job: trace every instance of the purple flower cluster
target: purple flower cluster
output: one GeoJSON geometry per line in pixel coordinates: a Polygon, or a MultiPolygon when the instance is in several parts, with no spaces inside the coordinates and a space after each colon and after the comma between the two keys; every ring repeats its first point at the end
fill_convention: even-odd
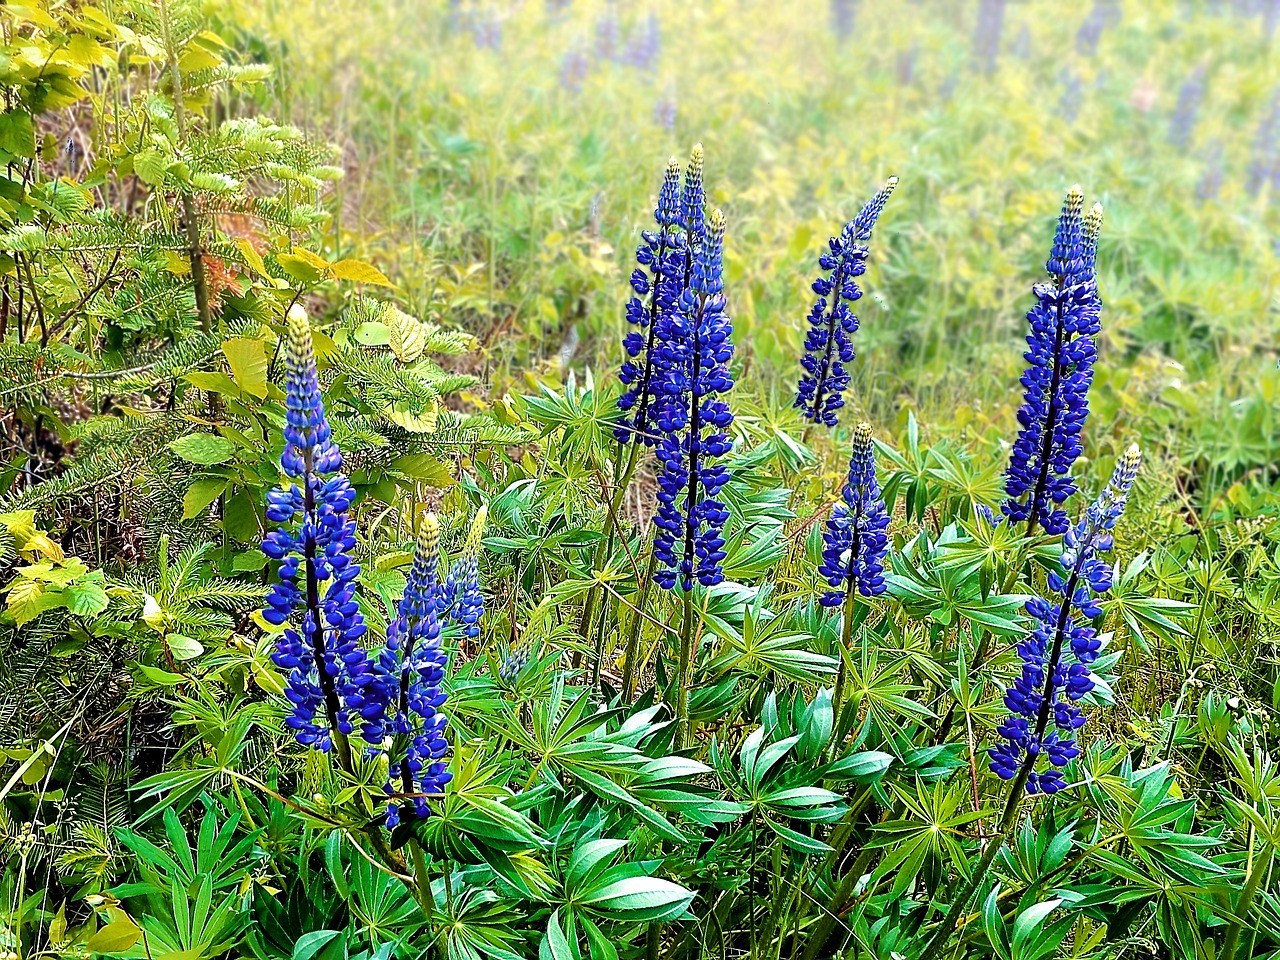
{"type": "Polygon", "coordinates": [[[561,64],[560,79],[561,87],[571,94],[579,94],[582,89],[590,70],[590,59],[586,51],[578,47],[574,47],[565,53],[561,64]]]}
{"type": "Polygon", "coordinates": [[[1006,0],[980,0],[977,20],[974,36],[974,52],[978,67],[983,73],[990,74],[994,72],[997,66],[1005,14],[1006,0]]]}
{"type": "Polygon", "coordinates": [[[841,501],[835,504],[825,526],[823,560],[818,570],[834,590],[826,592],[819,600],[823,606],[833,607],[843,604],[854,590],[866,597],[880,595],[886,588],[883,574],[887,543],[886,531],[890,520],[876,476],[871,424],[860,422],[854,429],[853,448],[847,481],[843,488],[841,501]]]}
{"type": "Polygon", "coordinates": [[[1270,181],[1273,190],[1280,190],[1280,89],[1273,93],[1267,109],[1261,118],[1255,133],[1246,180],[1247,190],[1255,197],[1264,185],[1270,181]]]}
{"type": "MultiPolygon", "coordinates": [[[[433,514],[423,515],[416,550],[396,619],[390,627],[377,665],[387,702],[395,706],[385,731],[399,739],[403,755],[389,764],[387,794],[394,795],[398,788],[411,797],[414,814],[421,819],[430,815],[427,797],[440,794],[451,778],[443,759],[449,747],[445,738],[446,717],[439,711],[448,697],[440,688],[448,658],[441,646],[441,617],[448,603],[448,589],[439,581],[439,522],[433,514]]],[[[392,828],[401,821],[400,803],[388,802],[386,824],[392,828]]]]}
{"type": "Polygon", "coordinates": [[[864,273],[872,230],[898,180],[892,176],[838,236],[829,239],[829,251],[818,260],[826,275],[815,280],[811,287],[818,296],[809,314],[802,373],[794,405],[807,420],[834,426],[838,423],[837,410],[844,405],[843,393],[850,383],[846,367],[855,357],[851,336],[858,328],[858,320],[850,306],[863,295],[855,279],[864,273]]]}
{"type": "Polygon", "coordinates": [[[1198,114],[1206,92],[1206,65],[1201,62],[1183,84],[1179,91],[1178,99],[1169,125],[1168,142],[1176,148],[1182,150],[1189,146],[1192,138],[1198,114]]]}
{"type": "Polygon", "coordinates": [[[1037,301],[1029,313],[1027,368],[1020,379],[1026,393],[1018,417],[1021,428],[1014,444],[1006,476],[1004,514],[1012,522],[1026,522],[1028,534],[1038,525],[1050,534],[1064,534],[1069,524],[1060,506],[1077,488],[1070,470],[1082,451],[1081,434],[1088,412],[1088,391],[1092,382],[1101,307],[1095,272],[1097,242],[1102,222],[1101,206],[1095,205],[1087,216],[1082,214],[1083,194],[1078,186],[1069,190],[1059,221],[1047,268],[1051,279],[1034,287],[1037,301]]]}
{"type": "Polygon", "coordinates": [[[279,564],[278,581],[269,592],[263,618],[271,624],[284,627],[272,659],[287,674],[285,695],[293,706],[285,722],[300,743],[328,752],[337,735],[342,746],[362,721],[366,738],[375,739],[386,707],[377,695],[371,661],[361,642],[367,630],[354,595],[359,566],[350,557],[355,544],[354,523],[347,513],[356,494],[341,471],[343,457],[333,441],[321,397],[310,331],[305,311],[296,305],[288,313],[285,448],[280,462],[286,474],[298,481],[270,493],[266,515],[269,522],[280,525],[265,537],[261,550],[279,564]]]}
{"type": "MultiPolygon", "coordinates": [[[[278,565],[278,582],[271,588],[263,618],[283,628],[272,661],[287,673],[285,695],[293,707],[285,722],[300,743],[327,752],[336,746],[343,765],[350,770],[352,758],[348,738],[358,730],[373,755],[386,751],[392,758],[388,774],[412,799],[418,817],[428,816],[427,796],[438,795],[450,778],[443,759],[446,753],[443,679],[447,661],[440,637],[445,620],[454,620],[467,638],[477,637],[484,604],[478,577],[478,554],[486,510],[477,513],[465,551],[444,584],[439,579],[439,524],[434,515],[426,514],[398,614],[375,661],[361,643],[367,631],[354,590],[360,567],[350,558],[355,545],[355,522],[347,515],[355,497],[325,414],[306,311],[295,305],[287,317],[285,449],[280,460],[284,471],[297,482],[270,492],[266,518],[279,526],[264,538],[261,550],[278,565]]],[[[399,803],[388,804],[387,826],[400,822],[399,803]]]]}
{"type": "MultiPolygon", "coordinates": [[[[659,318],[676,307],[688,276],[688,235],[682,212],[679,162],[672,158],[668,164],[655,209],[656,230],[645,230],[636,253],[638,267],[631,275],[632,296],[626,304],[626,319],[632,327],[622,342],[628,358],[622,365],[619,377],[626,388],[617,402],[622,415],[615,428],[615,437],[624,444],[634,439],[651,447],[658,441],[649,428],[653,402],[654,344],[659,318]]],[[[701,155],[697,148],[686,178],[686,188],[701,191],[701,155]]]]}
{"type": "Polygon", "coordinates": [[[1091,623],[1103,614],[1097,598],[1111,588],[1112,570],[1102,556],[1113,548],[1112,530],[1122,514],[1141,459],[1137,446],[1131,446],[1117,463],[1111,481],[1078,524],[1065,533],[1059,569],[1050,572],[1048,587],[1059,599],[1053,602],[1037,597],[1027,602],[1026,609],[1035,626],[1017,648],[1024,664],[1019,678],[1006,690],[1004,701],[1011,713],[997,730],[1002,740],[990,750],[990,769],[1004,780],[1012,780],[1025,771],[1028,792],[1054,793],[1066,785],[1060,769],[1080,754],[1074,735],[1086,722],[1077,702],[1096,686],[1089,667],[1097,658],[1102,646],[1091,623]],[[1048,757],[1049,767],[1039,772],[1035,768],[1041,756],[1048,757]]]}
{"type": "Polygon", "coordinates": [[[484,612],[484,600],[480,585],[478,561],[482,535],[487,516],[487,506],[482,506],[473,521],[462,556],[453,565],[445,583],[444,594],[448,604],[447,616],[459,626],[464,637],[468,640],[474,640],[480,636],[479,622],[484,612]]]}
{"type": "Polygon", "coordinates": [[[655,13],[650,12],[643,22],[634,29],[629,36],[624,61],[637,70],[648,71],[656,68],[661,52],[661,33],[659,19],[655,13]]]}
{"type": "Polygon", "coordinates": [[[859,3],[858,0],[830,0],[830,14],[831,26],[837,41],[843,42],[851,37],[855,28],[859,3]]]}
{"type": "Polygon", "coordinates": [[[691,590],[695,579],[706,587],[723,581],[722,562],[726,555],[722,530],[729,511],[716,497],[730,477],[725,465],[711,462],[730,452],[733,443],[726,431],[734,418],[722,397],[734,384],[728,365],[733,353],[731,321],[727,315],[722,278],[725,219],[718,209],[712,212],[703,229],[700,175],[694,192],[687,179],[684,200],[697,203],[696,211],[686,204],[684,212],[691,263],[689,279],[674,309],[659,315],[652,354],[654,401],[650,421],[660,437],[656,449],[660,464],[654,554],[659,564],[654,579],[662,588],[691,590]]]}

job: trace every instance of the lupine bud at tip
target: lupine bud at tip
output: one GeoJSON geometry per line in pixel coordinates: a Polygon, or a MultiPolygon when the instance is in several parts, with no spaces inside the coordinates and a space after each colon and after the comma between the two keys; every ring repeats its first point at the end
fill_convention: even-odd
{"type": "Polygon", "coordinates": [[[1141,452],[1138,445],[1134,443],[1127,448],[1123,456],[1124,463],[1127,473],[1136,474],[1141,464],[1141,452]]]}
{"type": "Polygon", "coordinates": [[[311,329],[306,311],[300,304],[294,304],[288,311],[286,320],[288,343],[290,356],[297,362],[303,362],[311,355],[313,348],[311,329]]]}
{"type": "Polygon", "coordinates": [[[1069,190],[1066,197],[1066,205],[1073,214],[1078,214],[1083,207],[1084,197],[1083,190],[1079,184],[1075,184],[1069,190]]]}
{"type": "Polygon", "coordinates": [[[887,179],[884,189],[886,193],[890,193],[895,189],[899,182],[899,178],[896,176],[892,176],[887,179]]]}
{"type": "Polygon", "coordinates": [[[426,513],[421,516],[417,544],[417,551],[424,557],[434,557],[438,548],[440,537],[440,523],[435,513],[426,513]]]}
{"type": "Polygon", "coordinates": [[[689,161],[690,169],[700,174],[703,166],[704,156],[704,151],[701,143],[696,143],[692,148],[689,161]]]}
{"type": "Polygon", "coordinates": [[[1084,217],[1085,238],[1092,243],[1096,243],[1103,225],[1104,212],[1101,203],[1095,203],[1084,217]]]}
{"type": "Polygon", "coordinates": [[[470,556],[476,556],[479,552],[487,518],[487,504],[480,507],[474,517],[470,527],[465,546],[465,553],[470,556]]]}
{"type": "Polygon", "coordinates": [[[711,210],[708,222],[708,229],[710,234],[714,236],[721,236],[725,233],[726,223],[723,212],[718,208],[711,210]]]}
{"type": "Polygon", "coordinates": [[[871,442],[873,430],[871,424],[865,421],[860,421],[855,425],[853,435],[853,442],[855,446],[860,446],[868,444],[871,442]]]}

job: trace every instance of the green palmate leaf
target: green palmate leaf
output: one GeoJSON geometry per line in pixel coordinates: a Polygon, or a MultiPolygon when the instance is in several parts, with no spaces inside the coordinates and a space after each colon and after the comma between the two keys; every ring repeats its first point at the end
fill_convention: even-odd
{"type": "Polygon", "coordinates": [[[319,930],[305,933],[296,941],[290,960],[310,960],[335,938],[342,936],[342,930],[319,930]]]}
{"type": "Polygon", "coordinates": [[[695,896],[694,892],[665,879],[646,876],[631,876],[616,880],[579,894],[580,902],[594,911],[612,919],[636,921],[673,919],[683,914],[695,896]]]}
{"type": "Polygon", "coordinates": [[[555,910],[548,919],[545,935],[539,946],[539,960],[580,960],[576,944],[571,944],[560,923],[559,910],[555,910]]]}
{"type": "Polygon", "coordinates": [[[217,435],[204,433],[194,433],[182,437],[170,443],[169,447],[177,456],[191,463],[206,466],[216,465],[231,459],[235,451],[235,445],[225,438],[217,435]]]}

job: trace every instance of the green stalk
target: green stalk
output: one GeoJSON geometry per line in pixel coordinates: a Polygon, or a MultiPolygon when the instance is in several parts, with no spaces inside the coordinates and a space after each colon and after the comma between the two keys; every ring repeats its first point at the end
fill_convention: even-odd
{"type": "Polygon", "coordinates": [[[1031,764],[1024,762],[1012,786],[998,834],[990,840],[970,880],[954,900],[919,960],[936,960],[945,946],[963,913],[967,911],[969,902],[984,881],[987,873],[997,854],[1003,846],[1017,819],[1017,815],[1024,793],[1026,781],[1031,771],[1031,764]]]}
{"type": "Polygon", "coordinates": [[[429,926],[434,929],[434,898],[424,853],[417,839],[410,837],[409,842],[416,888],[414,892],[427,920],[429,926]]]}
{"type": "MultiPolygon", "coordinates": [[[[843,619],[840,646],[838,653],[838,671],[832,699],[833,718],[834,728],[837,733],[840,729],[840,718],[847,676],[846,654],[851,648],[854,610],[857,598],[857,589],[852,578],[849,578],[843,612],[843,619]]],[[[834,750],[837,746],[834,736],[831,744],[834,750]]],[[[855,551],[858,544],[854,543],[855,551]]]]}
{"type": "Polygon", "coordinates": [[[631,702],[634,696],[634,689],[636,680],[635,659],[638,652],[638,640],[643,619],[642,612],[646,609],[657,563],[657,559],[650,545],[648,568],[642,585],[636,612],[633,616],[624,652],[623,696],[626,702],[631,702]]]}
{"type": "Polygon", "coordinates": [[[858,880],[864,873],[874,855],[874,849],[869,847],[863,849],[853,867],[845,873],[839,885],[830,900],[828,908],[816,920],[814,930],[803,956],[803,960],[818,960],[819,953],[825,945],[837,921],[839,911],[843,909],[858,880]]]}
{"type": "Polygon", "coordinates": [[[1264,855],[1259,861],[1252,863],[1236,909],[1234,913],[1238,919],[1233,921],[1228,929],[1220,956],[1222,960],[1234,960],[1243,926],[1259,888],[1263,877],[1269,870],[1274,851],[1272,847],[1268,846],[1264,855]]]}
{"type": "Polygon", "coordinates": [[[683,619],[680,638],[676,696],[676,751],[683,749],[692,740],[692,728],[689,718],[689,672],[692,650],[695,615],[692,592],[685,590],[683,600],[683,619]]]}
{"type": "MultiPolygon", "coordinates": [[[[600,565],[612,551],[613,540],[622,503],[638,461],[639,451],[639,442],[633,442],[625,470],[621,467],[622,447],[617,448],[614,464],[615,489],[604,524],[602,539],[598,543],[593,556],[592,570],[593,576],[599,572],[600,565]]],[[[599,585],[593,583],[586,596],[577,632],[586,643],[591,641],[590,631],[600,591],[599,585]]]]}

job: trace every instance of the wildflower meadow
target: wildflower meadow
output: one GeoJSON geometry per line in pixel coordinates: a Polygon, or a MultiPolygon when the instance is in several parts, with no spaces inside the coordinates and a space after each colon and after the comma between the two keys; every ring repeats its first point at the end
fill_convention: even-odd
{"type": "Polygon", "coordinates": [[[1280,6],[1275,0],[815,0],[620,3],[606,0],[29,0],[0,10],[0,960],[1142,960],[1277,960],[1280,948],[1280,6]]]}

